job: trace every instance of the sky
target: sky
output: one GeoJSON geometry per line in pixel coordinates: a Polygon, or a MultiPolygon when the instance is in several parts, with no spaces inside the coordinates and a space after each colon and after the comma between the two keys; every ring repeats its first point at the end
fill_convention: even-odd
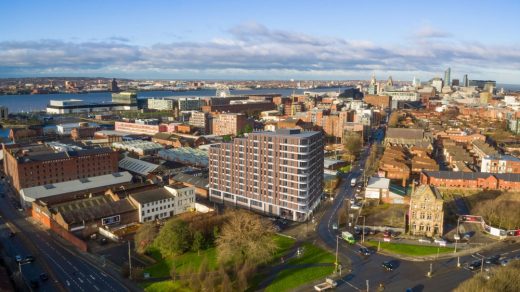
{"type": "Polygon", "coordinates": [[[461,78],[467,73],[470,79],[493,79],[500,83],[520,84],[520,1],[471,1],[467,0],[449,1],[349,1],[290,1],[192,1],[70,0],[26,1],[0,1],[0,77],[73,76],[155,79],[368,79],[373,72],[378,79],[385,79],[390,75],[396,80],[411,80],[414,76],[424,81],[442,76],[445,69],[451,66],[452,78],[461,78]]]}

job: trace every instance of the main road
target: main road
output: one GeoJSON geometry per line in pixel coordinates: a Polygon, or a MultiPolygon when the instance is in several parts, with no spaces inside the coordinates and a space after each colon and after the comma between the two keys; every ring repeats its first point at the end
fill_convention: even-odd
{"type": "MultiPolygon", "coordinates": [[[[335,250],[338,241],[339,260],[344,259],[349,261],[351,271],[344,274],[338,283],[338,290],[351,291],[367,290],[367,285],[370,290],[374,290],[382,283],[387,291],[406,291],[409,287],[415,291],[449,291],[456,287],[463,281],[472,276],[472,272],[464,268],[457,268],[457,259],[452,258],[443,260],[422,262],[401,260],[377,253],[366,257],[356,253],[360,246],[347,244],[344,240],[336,239],[340,234],[332,228],[332,224],[337,221],[338,212],[345,200],[354,196],[355,189],[349,185],[352,178],[361,178],[362,174],[361,169],[370,151],[370,147],[365,147],[360,155],[359,164],[354,166],[349,173],[344,175],[337,194],[332,205],[324,214],[318,224],[318,235],[330,248],[335,250]],[[381,266],[384,261],[391,261],[398,267],[393,271],[387,272],[381,266]],[[426,277],[431,268],[433,277],[426,277]]],[[[493,254],[499,253],[511,256],[520,251],[519,246],[515,245],[506,245],[494,250],[493,254]]],[[[459,257],[462,264],[476,260],[477,255],[459,257]]],[[[378,132],[376,136],[380,142],[383,136],[378,132]]],[[[483,256],[488,256],[492,253],[484,253],[483,256]]]]}
{"type": "Polygon", "coordinates": [[[1,182],[0,187],[1,200],[0,211],[2,217],[1,226],[5,229],[6,223],[18,232],[13,238],[5,239],[7,232],[3,232],[2,242],[11,242],[7,251],[12,258],[17,254],[24,256],[30,254],[36,257],[36,262],[22,266],[22,271],[27,280],[38,280],[39,274],[45,271],[51,276],[47,282],[40,282],[40,289],[46,291],[83,291],[87,292],[96,291],[129,291],[140,290],[131,283],[121,278],[115,273],[111,273],[99,266],[96,262],[80,252],[70,248],[47,231],[36,226],[27,220],[24,214],[16,209],[10,193],[5,185],[1,182]]]}

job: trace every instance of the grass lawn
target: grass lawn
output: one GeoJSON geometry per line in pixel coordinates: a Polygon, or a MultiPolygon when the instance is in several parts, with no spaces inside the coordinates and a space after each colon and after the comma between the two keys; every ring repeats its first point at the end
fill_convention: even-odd
{"type": "Polygon", "coordinates": [[[349,172],[351,169],[351,165],[348,165],[344,166],[338,169],[340,172],[345,173],[349,172]]]}
{"type": "Polygon", "coordinates": [[[190,269],[197,270],[205,257],[207,259],[209,270],[216,270],[217,266],[217,259],[216,248],[212,247],[201,251],[199,256],[196,252],[188,252],[179,256],[162,258],[160,252],[155,249],[151,249],[151,256],[158,261],[157,263],[146,268],[144,272],[150,273],[150,277],[168,277],[172,266],[175,265],[177,273],[186,271],[190,269]]]}
{"type": "MultiPolygon", "coordinates": [[[[414,256],[421,256],[436,255],[437,252],[442,253],[453,252],[454,248],[444,247],[426,246],[420,245],[404,244],[388,242],[381,242],[380,247],[381,249],[389,252],[403,255],[414,256]]],[[[371,241],[367,241],[366,244],[377,248],[378,242],[371,241]]]]}
{"type": "MultiPolygon", "coordinates": [[[[331,266],[315,266],[313,267],[304,267],[287,269],[280,272],[272,283],[267,287],[265,291],[285,291],[293,289],[305,284],[319,279],[324,278],[332,273],[335,267],[331,266]]],[[[289,265],[319,264],[322,263],[334,263],[335,259],[334,255],[321,248],[309,243],[303,243],[304,252],[302,257],[289,260],[289,265]]]]}
{"type": "Polygon", "coordinates": [[[168,280],[165,281],[145,283],[143,283],[139,284],[140,287],[144,289],[145,292],[159,292],[172,291],[185,292],[189,292],[190,290],[186,288],[183,288],[181,284],[179,282],[175,282],[168,280]]]}

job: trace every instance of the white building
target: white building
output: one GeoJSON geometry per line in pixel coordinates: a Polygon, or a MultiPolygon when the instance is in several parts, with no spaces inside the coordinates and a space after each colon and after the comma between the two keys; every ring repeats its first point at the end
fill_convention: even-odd
{"type": "Polygon", "coordinates": [[[70,135],[72,130],[75,128],[79,128],[83,126],[86,127],[96,127],[99,125],[95,123],[87,123],[83,122],[81,123],[70,123],[60,124],[56,125],[56,130],[59,135],[70,135]]]}
{"type": "Polygon", "coordinates": [[[368,199],[376,199],[380,200],[384,197],[388,196],[389,193],[390,179],[378,177],[370,177],[367,186],[365,190],[365,198],[368,199]]]}
{"type": "Polygon", "coordinates": [[[443,85],[443,80],[439,78],[434,78],[432,81],[431,85],[435,88],[438,93],[442,91],[443,85]]]}
{"type": "Polygon", "coordinates": [[[195,209],[195,189],[192,187],[188,187],[182,183],[180,184],[176,184],[129,195],[129,199],[138,207],[139,217],[139,222],[146,222],[158,219],[165,219],[195,209]]]}
{"type": "Polygon", "coordinates": [[[76,99],[71,99],[67,100],[51,100],[45,111],[50,114],[66,114],[79,113],[102,112],[112,111],[133,110],[137,110],[137,106],[129,104],[127,105],[122,104],[106,103],[86,103],[82,100],[76,99]]]}
{"type": "Polygon", "coordinates": [[[151,98],[147,100],[148,109],[163,110],[173,110],[174,104],[174,100],[170,99],[160,98],[162,99],[156,98],[151,98]]]}

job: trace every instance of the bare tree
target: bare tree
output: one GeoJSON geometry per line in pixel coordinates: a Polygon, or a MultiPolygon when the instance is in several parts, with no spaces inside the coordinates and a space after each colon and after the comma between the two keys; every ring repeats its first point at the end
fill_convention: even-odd
{"type": "Polygon", "coordinates": [[[154,240],[158,233],[155,225],[156,224],[148,222],[150,223],[146,223],[139,227],[134,237],[135,247],[136,252],[140,253],[144,253],[146,250],[154,240]]]}

